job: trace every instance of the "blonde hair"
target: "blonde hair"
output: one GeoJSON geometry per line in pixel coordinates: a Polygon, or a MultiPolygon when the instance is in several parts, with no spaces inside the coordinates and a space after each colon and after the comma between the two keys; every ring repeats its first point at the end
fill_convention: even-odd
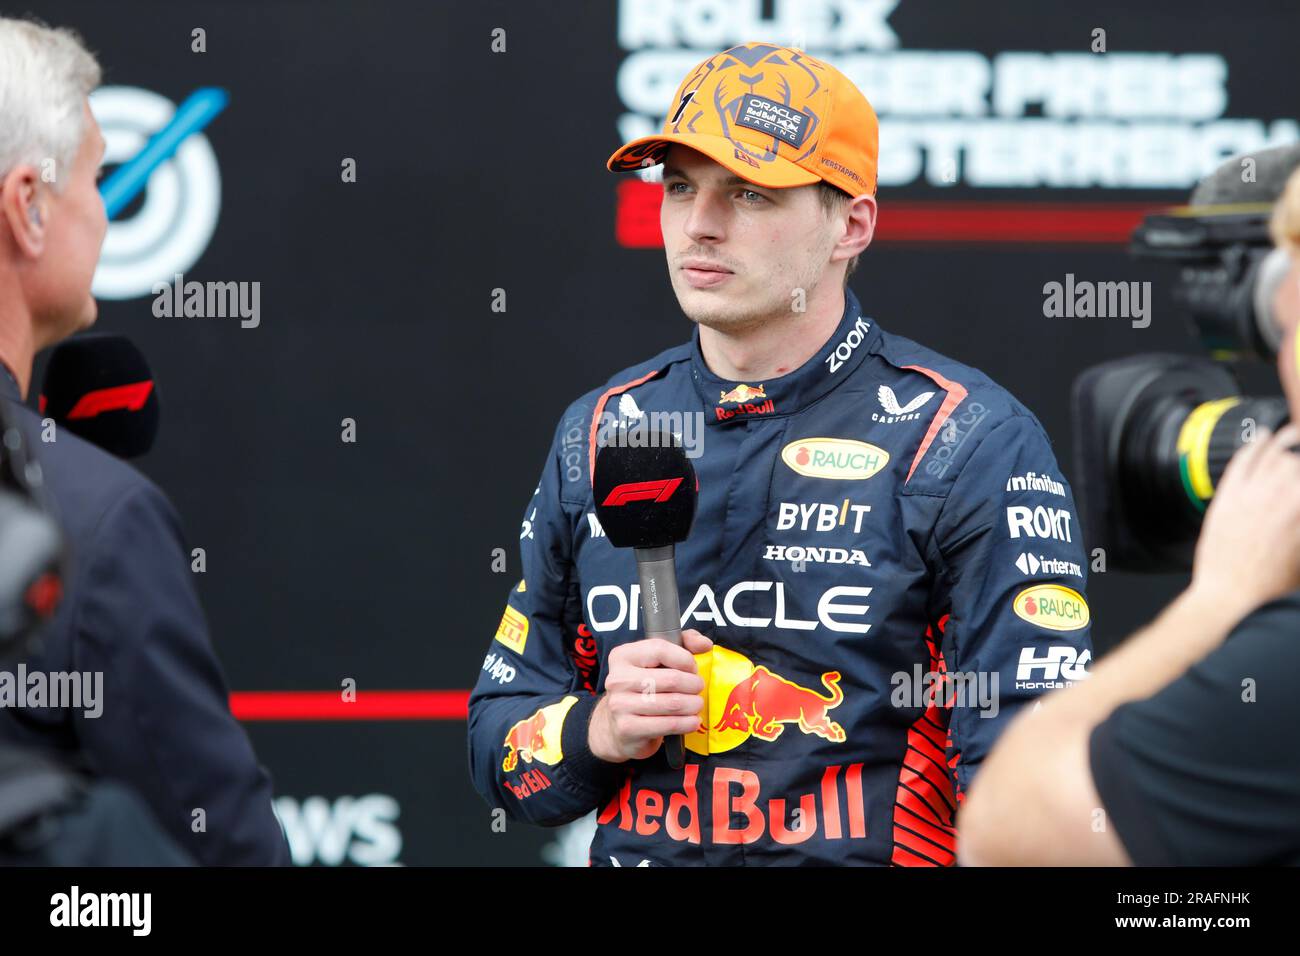
{"type": "Polygon", "coordinates": [[[84,134],[83,99],[101,83],[101,67],[71,29],[53,29],[37,21],[0,17],[0,177],[22,164],[38,164],[48,158],[55,160],[57,172],[54,187],[58,191],[65,182],[61,171],[72,164],[84,134]]]}
{"type": "Polygon", "coordinates": [[[1293,257],[1300,258],[1300,168],[1296,168],[1288,179],[1282,195],[1274,208],[1271,223],[1272,238],[1278,247],[1287,249],[1293,257]]]}

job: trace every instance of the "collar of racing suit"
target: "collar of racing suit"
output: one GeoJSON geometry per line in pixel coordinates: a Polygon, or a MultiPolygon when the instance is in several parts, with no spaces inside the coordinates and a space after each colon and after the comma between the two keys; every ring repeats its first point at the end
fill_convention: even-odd
{"type": "Polygon", "coordinates": [[[0,398],[7,399],[17,402],[21,402],[21,392],[17,381],[6,365],[0,362],[0,398]]]}
{"type": "Polygon", "coordinates": [[[720,378],[709,369],[701,354],[698,324],[692,338],[692,381],[705,404],[714,406],[715,414],[706,418],[709,425],[717,425],[751,417],[778,417],[798,412],[819,400],[850,376],[866,355],[873,351],[879,339],[880,331],[876,324],[862,315],[860,304],[851,289],[845,288],[845,311],[836,330],[814,356],[797,369],[780,377],[761,381],[739,382],[720,378]]]}

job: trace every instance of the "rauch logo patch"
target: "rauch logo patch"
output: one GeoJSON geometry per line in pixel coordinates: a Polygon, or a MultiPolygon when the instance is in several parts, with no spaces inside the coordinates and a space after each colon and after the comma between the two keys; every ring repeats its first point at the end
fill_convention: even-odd
{"type": "Polygon", "coordinates": [[[839,480],[861,480],[870,478],[885,468],[889,461],[889,453],[881,448],[861,441],[833,438],[810,438],[789,443],[782,451],[781,456],[785,464],[797,473],[808,477],[839,480]]]}
{"type": "Polygon", "coordinates": [[[1021,591],[1014,599],[1013,610],[1020,618],[1042,628],[1058,631],[1078,630],[1088,625],[1090,618],[1089,609],[1082,595],[1072,589],[1057,585],[1038,585],[1021,591]]]}

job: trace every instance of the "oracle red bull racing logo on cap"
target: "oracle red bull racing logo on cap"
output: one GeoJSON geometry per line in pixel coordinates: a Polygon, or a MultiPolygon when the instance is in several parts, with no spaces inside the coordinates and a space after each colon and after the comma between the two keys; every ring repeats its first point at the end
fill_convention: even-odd
{"type": "Polygon", "coordinates": [[[753,738],[769,742],[778,740],[788,727],[838,744],[846,740],[846,730],[829,715],[844,699],[839,671],[827,671],[820,676],[824,692],[797,684],[763,665],[757,665],[738,652],[716,645],[708,651],[695,656],[700,676],[705,681],[704,704],[697,730],[685,736],[684,745],[693,752],[703,755],[728,751],[753,738]]]}
{"type": "Polygon", "coordinates": [[[1057,585],[1039,585],[1022,590],[1013,600],[1013,611],[1022,619],[1042,628],[1058,631],[1072,631],[1086,627],[1090,619],[1089,609],[1082,595],[1070,588],[1057,585]]]}
{"type": "Polygon", "coordinates": [[[890,457],[888,452],[877,446],[856,440],[833,438],[808,438],[789,443],[782,450],[781,457],[784,463],[798,474],[814,478],[841,480],[862,480],[870,478],[886,467],[890,457]]]}

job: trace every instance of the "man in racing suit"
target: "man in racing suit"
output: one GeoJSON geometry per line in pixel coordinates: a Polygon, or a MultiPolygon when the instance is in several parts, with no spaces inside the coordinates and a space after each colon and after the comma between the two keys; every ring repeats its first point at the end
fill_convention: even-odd
{"type": "Polygon", "coordinates": [[[985,755],[1009,720],[1043,691],[1083,678],[1090,656],[1085,554],[1070,492],[1042,426],[1023,404],[979,372],[881,328],[842,280],[870,239],[875,220],[876,122],[867,100],[835,69],[796,50],[751,42],[700,63],[679,89],[661,135],[632,141],[610,157],[611,170],[665,163],[662,219],[671,277],[684,311],[697,325],[692,341],[626,370],[572,404],[562,416],[521,530],[523,578],[512,591],[469,705],[469,760],[475,786],[490,804],[518,819],[554,826],[598,810],[592,865],[952,864],[955,811],[985,755]],[[639,637],[640,609],[634,552],[609,545],[594,511],[591,474],[604,426],[657,421],[679,433],[698,474],[699,502],[692,533],[676,550],[685,648],[639,637]],[[665,733],[685,733],[686,767],[672,771],[660,743],[665,733]],[[832,213],[817,208],[820,179],[845,194],[832,213]]]}

